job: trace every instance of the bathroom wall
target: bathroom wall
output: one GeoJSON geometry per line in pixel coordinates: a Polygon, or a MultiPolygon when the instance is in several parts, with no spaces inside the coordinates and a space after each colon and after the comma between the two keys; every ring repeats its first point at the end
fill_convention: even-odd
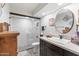
{"type": "Polygon", "coordinates": [[[33,34],[32,32],[33,36],[33,43],[38,42],[39,42],[40,30],[41,30],[40,26],[41,28],[41,20],[39,19],[34,19],[32,20],[33,24],[32,22],[33,26],[33,30],[32,28],[33,34]]]}
{"type": "MultiPolygon", "coordinates": [[[[47,27],[46,28],[44,35],[45,33],[45,35],[49,33],[53,35],[57,35],[58,37],[59,33],[55,30],[55,27],[50,27],[48,21],[49,23],[49,18],[53,18],[51,17],[55,18],[58,11],[57,9],[57,11],[49,14],[43,17],[42,16],[41,23],[41,27],[42,25],[47,27]]],[[[65,38],[70,39],[71,39],[71,37],[76,30],[76,25],[78,18],[78,12],[79,4],[71,4],[62,8],[69,9],[73,12],[74,16],[74,26],[70,32],[66,34],[65,33],[65,38]]],[[[49,9],[48,11],[50,11],[49,9]]],[[[62,25],[63,25],[63,24],[62,23],[62,25]]]]}
{"type": "Polygon", "coordinates": [[[4,7],[5,8],[1,8],[2,12],[2,15],[0,17],[0,22],[8,22],[9,24],[9,5],[6,3],[4,7]]]}

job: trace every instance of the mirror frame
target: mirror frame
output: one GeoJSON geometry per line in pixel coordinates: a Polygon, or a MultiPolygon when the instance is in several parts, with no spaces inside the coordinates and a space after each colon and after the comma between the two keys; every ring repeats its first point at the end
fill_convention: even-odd
{"type": "MultiPolygon", "coordinates": [[[[68,32],[64,33],[62,31],[62,33],[58,30],[57,29],[56,25],[55,23],[55,28],[57,32],[63,34],[68,34],[66,33],[70,32],[74,25],[74,15],[72,11],[71,10],[67,9],[71,12],[72,12],[72,18],[73,16],[72,21],[73,19],[72,24],[68,32]]],[[[62,10],[61,9],[61,11],[62,11],[62,10]]],[[[57,19],[56,20],[57,22],[57,19]]]]}

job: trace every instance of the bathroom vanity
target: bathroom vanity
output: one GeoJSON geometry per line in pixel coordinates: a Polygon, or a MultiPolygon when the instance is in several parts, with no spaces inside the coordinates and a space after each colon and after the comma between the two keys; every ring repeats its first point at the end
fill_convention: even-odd
{"type": "Polygon", "coordinates": [[[5,22],[1,23],[0,24],[0,56],[16,56],[17,54],[17,36],[20,34],[17,32],[10,32],[9,29],[10,24],[9,24],[5,22]]]}
{"type": "Polygon", "coordinates": [[[79,46],[70,42],[71,41],[65,41],[67,42],[63,41],[62,42],[63,38],[62,40],[60,38],[60,41],[54,37],[54,38],[40,37],[40,56],[78,56],[79,54],[79,46]],[[54,39],[55,39],[55,40],[54,41],[54,39]]]}
{"type": "Polygon", "coordinates": [[[0,32],[0,56],[16,56],[17,54],[17,36],[20,34],[16,32],[9,32],[5,31],[7,32],[0,32]]]}

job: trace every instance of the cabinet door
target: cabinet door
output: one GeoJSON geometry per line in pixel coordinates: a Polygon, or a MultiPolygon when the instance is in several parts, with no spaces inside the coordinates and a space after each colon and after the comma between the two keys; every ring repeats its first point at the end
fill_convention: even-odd
{"type": "Polygon", "coordinates": [[[43,56],[59,56],[63,55],[63,49],[59,48],[60,47],[54,46],[54,45],[47,42],[43,40],[40,40],[40,55],[43,56]]]}
{"type": "Polygon", "coordinates": [[[6,39],[2,38],[0,38],[0,56],[9,56],[10,54],[9,55],[8,45],[8,41],[7,43],[6,39]]]}
{"type": "Polygon", "coordinates": [[[48,47],[47,48],[47,56],[61,56],[61,54],[48,47]]]}
{"type": "Polygon", "coordinates": [[[47,54],[46,43],[42,40],[40,40],[40,56],[46,56],[47,54]]]}
{"type": "Polygon", "coordinates": [[[17,39],[13,37],[12,39],[12,37],[10,38],[7,37],[6,39],[4,38],[0,38],[0,55],[3,56],[13,56],[17,55],[17,51],[16,53],[17,49],[17,39]]]}
{"type": "Polygon", "coordinates": [[[17,38],[15,37],[11,38],[8,38],[8,48],[10,56],[16,56],[17,54],[17,38]]]}
{"type": "Polygon", "coordinates": [[[63,49],[61,49],[61,48],[54,45],[47,42],[46,47],[47,45],[48,49],[47,51],[50,50],[51,52],[49,53],[55,53],[50,55],[55,55],[53,54],[57,55],[61,55],[62,57],[63,53],[63,49]]]}

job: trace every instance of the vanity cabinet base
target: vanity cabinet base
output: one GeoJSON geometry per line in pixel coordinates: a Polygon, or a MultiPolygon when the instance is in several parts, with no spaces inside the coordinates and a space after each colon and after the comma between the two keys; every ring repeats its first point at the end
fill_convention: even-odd
{"type": "Polygon", "coordinates": [[[3,32],[1,33],[0,34],[0,56],[16,56],[17,54],[17,37],[19,34],[20,33],[12,32],[3,32]]]}
{"type": "Polygon", "coordinates": [[[63,49],[59,47],[45,41],[41,39],[40,40],[40,56],[77,56],[77,55],[69,51],[63,49]]]}

